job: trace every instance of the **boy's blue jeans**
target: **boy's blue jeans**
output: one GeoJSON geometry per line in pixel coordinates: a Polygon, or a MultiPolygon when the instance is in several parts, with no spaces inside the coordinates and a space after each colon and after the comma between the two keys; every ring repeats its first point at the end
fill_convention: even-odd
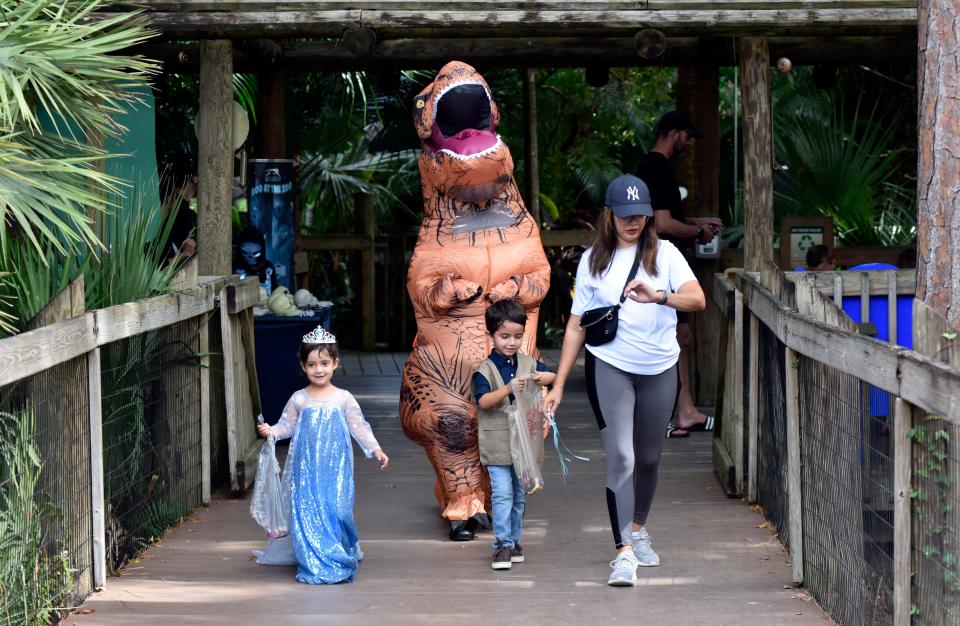
{"type": "Polygon", "coordinates": [[[513,469],[512,465],[488,465],[487,469],[490,477],[492,490],[493,522],[493,528],[495,537],[494,548],[501,545],[513,549],[519,542],[522,530],[522,521],[525,505],[525,494],[513,469]]]}

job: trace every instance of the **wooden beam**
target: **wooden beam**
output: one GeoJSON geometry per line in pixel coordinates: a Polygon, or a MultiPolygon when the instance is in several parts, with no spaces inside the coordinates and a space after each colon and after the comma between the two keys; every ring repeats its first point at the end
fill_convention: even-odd
{"type": "Polygon", "coordinates": [[[803,546],[802,474],[801,463],[801,442],[799,384],[798,378],[799,362],[797,353],[787,347],[784,351],[785,361],[786,441],[787,445],[787,482],[789,537],[792,571],[792,580],[796,583],[802,583],[804,579],[803,546]]]}
{"type": "Polygon", "coordinates": [[[759,418],[759,319],[754,315],[750,314],[749,344],[748,395],[748,431],[747,458],[748,486],[747,490],[748,502],[755,503],[758,498],[759,418]]]}
{"type": "Polygon", "coordinates": [[[733,344],[734,354],[733,371],[726,374],[732,377],[734,393],[732,399],[733,405],[733,447],[731,451],[735,465],[735,475],[736,495],[743,494],[744,478],[744,395],[744,338],[743,334],[744,326],[744,305],[743,296],[740,291],[735,291],[734,340],[733,344]]]}
{"type": "Polygon", "coordinates": [[[88,353],[87,361],[89,392],[89,424],[91,505],[92,518],[91,522],[93,562],[93,585],[95,589],[104,587],[106,582],[106,564],[105,499],[102,427],[102,393],[100,349],[96,348],[88,353]]]}
{"type": "Polygon", "coordinates": [[[201,42],[200,97],[198,117],[198,199],[197,236],[200,275],[222,275],[231,273],[233,152],[232,143],[233,71],[231,42],[226,40],[201,42]]]}
{"type": "Polygon", "coordinates": [[[770,57],[767,41],[763,38],[752,37],[742,39],[739,45],[741,81],[741,97],[743,105],[744,199],[745,243],[745,266],[748,271],[758,271],[762,266],[763,259],[773,259],[772,235],[773,231],[772,182],[772,122],[770,102],[770,57]]]}
{"type": "MultiPolygon", "coordinates": [[[[376,271],[374,250],[372,246],[361,251],[361,294],[362,316],[362,344],[364,351],[371,352],[375,350],[376,330],[375,305],[376,295],[376,271]]],[[[356,212],[355,216],[366,239],[372,242],[375,240],[376,228],[373,198],[365,194],[356,195],[356,212]]]]}
{"type": "Polygon", "coordinates": [[[793,9],[841,8],[848,9],[871,9],[912,8],[917,5],[910,0],[644,0],[392,0],[141,0],[138,4],[158,10],[203,12],[224,10],[249,11],[300,11],[304,10],[331,11],[347,9],[404,11],[419,10],[424,12],[482,10],[506,10],[517,9],[537,12],[553,10],[595,12],[614,12],[620,10],[645,10],[652,11],[675,10],[702,11],[716,9],[735,11],[760,8],[793,9]]]}
{"type": "Polygon", "coordinates": [[[285,123],[286,119],[285,102],[285,91],[287,70],[283,67],[274,67],[259,73],[258,78],[259,98],[257,152],[257,158],[268,158],[283,159],[287,158],[285,123]]]}
{"type": "Polygon", "coordinates": [[[541,223],[540,209],[539,162],[537,117],[536,78],[536,70],[532,68],[525,68],[523,75],[525,148],[525,177],[526,207],[538,225],[541,223]]]}
{"type": "MultiPolygon", "coordinates": [[[[955,424],[960,424],[960,368],[946,364],[916,352],[895,346],[824,323],[818,322],[785,307],[773,293],[761,284],[755,274],[741,273],[738,277],[738,287],[744,294],[746,305],[787,347],[859,379],[884,391],[901,397],[915,406],[955,424]]],[[[920,319],[915,311],[913,319],[920,319]]]]}
{"type": "Polygon", "coordinates": [[[550,9],[532,10],[528,6],[518,9],[498,9],[475,4],[472,10],[450,2],[434,10],[420,4],[408,9],[385,9],[381,6],[359,9],[356,3],[326,3],[329,9],[317,10],[319,2],[301,10],[270,10],[277,7],[260,7],[261,10],[179,11],[169,5],[154,4],[159,10],[147,14],[150,24],[168,38],[261,38],[340,37],[347,29],[358,25],[376,31],[379,37],[418,36],[492,36],[549,34],[559,32],[575,35],[603,32],[632,33],[643,28],[657,28],[669,35],[762,36],[780,34],[901,34],[916,30],[917,10],[912,7],[843,8],[835,4],[820,3],[816,6],[806,3],[798,8],[769,8],[769,3],[758,3],[735,11],[719,4],[709,8],[688,9],[676,7],[606,10],[574,9],[558,10],[550,9]]]}
{"type": "MultiPolygon", "coordinates": [[[[326,72],[353,70],[412,69],[437,69],[451,58],[462,59],[481,70],[522,67],[582,67],[592,62],[602,62],[610,67],[661,66],[691,65],[700,62],[722,66],[737,65],[734,39],[713,37],[709,56],[703,57],[698,38],[674,36],[668,37],[666,52],[654,60],[638,56],[634,36],[612,36],[608,34],[593,36],[446,38],[415,39],[407,37],[377,41],[370,53],[355,55],[333,41],[282,41],[282,56],[276,59],[254,54],[239,41],[235,41],[234,66],[236,72],[261,71],[282,67],[289,71],[326,72]]],[[[795,67],[828,62],[851,65],[901,62],[916,50],[916,36],[908,33],[892,37],[839,36],[775,37],[769,40],[771,61],[784,56],[790,58],[795,67]]],[[[162,62],[166,72],[187,73],[198,71],[200,55],[198,43],[151,43],[135,48],[136,53],[162,62]]]]}
{"type": "Polygon", "coordinates": [[[912,454],[912,439],[907,435],[912,428],[913,408],[901,398],[896,397],[894,408],[894,461],[893,578],[894,626],[909,626],[911,622],[911,565],[912,513],[911,508],[912,454]]]}

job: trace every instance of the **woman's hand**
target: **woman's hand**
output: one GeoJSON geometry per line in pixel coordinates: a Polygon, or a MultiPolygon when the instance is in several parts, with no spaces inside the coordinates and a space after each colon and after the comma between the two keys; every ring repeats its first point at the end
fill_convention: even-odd
{"type": "Polygon", "coordinates": [[[639,303],[658,303],[661,299],[662,295],[640,279],[634,279],[628,283],[623,293],[630,299],[639,303]]]}
{"type": "Polygon", "coordinates": [[[267,424],[257,424],[257,432],[264,438],[268,437],[271,433],[271,426],[267,424]]]}
{"type": "Polygon", "coordinates": [[[547,392],[541,404],[541,409],[544,414],[552,419],[552,418],[561,402],[563,394],[562,388],[555,386],[554,388],[547,392]]]}
{"type": "Polygon", "coordinates": [[[380,465],[380,469],[383,470],[387,468],[389,464],[389,458],[383,451],[383,450],[378,448],[378,449],[374,451],[374,456],[380,465]]]}

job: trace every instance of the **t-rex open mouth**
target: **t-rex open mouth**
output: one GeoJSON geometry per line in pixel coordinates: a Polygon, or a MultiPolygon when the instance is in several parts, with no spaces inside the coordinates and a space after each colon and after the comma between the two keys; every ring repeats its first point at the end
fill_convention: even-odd
{"type": "Polygon", "coordinates": [[[457,159],[476,158],[497,149],[501,139],[492,131],[490,96],[486,88],[481,82],[465,81],[452,84],[443,90],[434,102],[434,123],[430,140],[431,147],[434,151],[443,152],[457,159]]]}

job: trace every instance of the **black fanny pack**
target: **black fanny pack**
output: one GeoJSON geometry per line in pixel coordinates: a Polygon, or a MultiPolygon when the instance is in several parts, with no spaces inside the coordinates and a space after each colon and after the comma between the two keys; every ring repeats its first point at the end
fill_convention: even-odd
{"type": "MultiPolygon", "coordinates": [[[[614,339],[617,331],[619,310],[626,298],[625,293],[621,293],[618,303],[611,306],[592,309],[584,312],[580,320],[580,326],[585,334],[585,341],[587,345],[596,346],[606,344],[614,339]]],[[[640,249],[638,244],[637,254],[624,286],[624,291],[629,283],[634,277],[639,267],[640,257],[640,249]]]]}

